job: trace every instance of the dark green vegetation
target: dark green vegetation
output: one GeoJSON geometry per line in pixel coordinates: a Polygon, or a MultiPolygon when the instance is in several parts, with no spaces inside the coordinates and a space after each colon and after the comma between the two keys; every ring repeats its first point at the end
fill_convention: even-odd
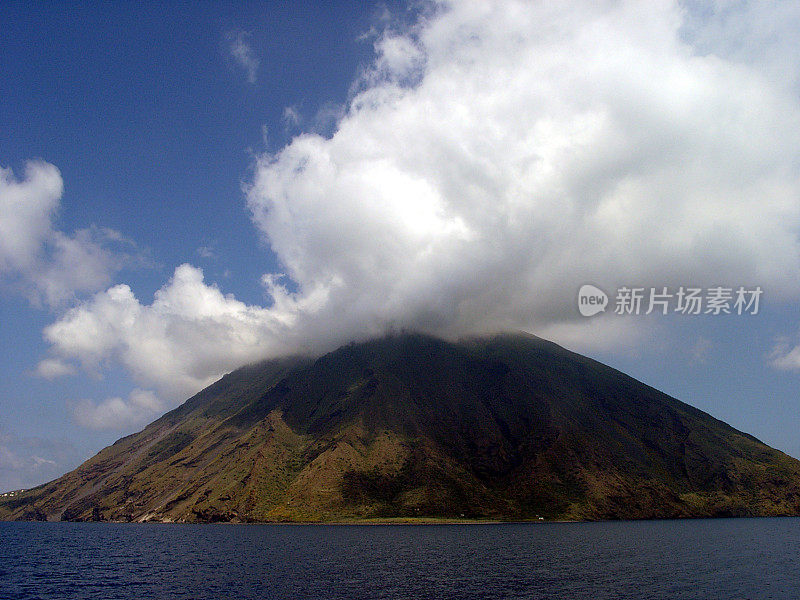
{"type": "Polygon", "coordinates": [[[123,438],[65,476],[0,503],[0,518],[12,519],[125,520],[136,521],[311,521],[407,518],[564,519],[599,519],[800,514],[800,462],[716,419],[608,367],[533,336],[509,335],[451,343],[426,336],[403,334],[343,347],[316,360],[298,358],[270,361],[234,371],[136,434],[123,438]]]}

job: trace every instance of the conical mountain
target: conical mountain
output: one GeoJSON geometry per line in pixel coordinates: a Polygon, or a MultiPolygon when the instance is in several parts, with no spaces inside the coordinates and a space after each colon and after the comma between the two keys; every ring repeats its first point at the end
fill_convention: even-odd
{"type": "Polygon", "coordinates": [[[424,335],[404,334],[346,346],[317,359],[294,358],[264,362],[234,371],[134,435],[125,437],[61,478],[0,502],[0,519],[22,519],[156,521],[313,521],[434,517],[502,519],[601,519],[800,514],[800,462],[700,411],[611,368],[528,334],[510,334],[453,343],[424,335]]]}

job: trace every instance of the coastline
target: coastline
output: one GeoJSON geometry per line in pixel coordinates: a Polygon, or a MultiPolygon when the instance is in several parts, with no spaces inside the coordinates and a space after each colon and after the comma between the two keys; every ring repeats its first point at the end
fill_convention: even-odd
{"type": "Polygon", "coordinates": [[[222,525],[229,526],[248,525],[335,526],[374,526],[397,525],[428,526],[443,525],[521,525],[583,523],[616,523],[678,521],[709,521],[763,519],[800,519],[800,515],[749,515],[745,516],[708,516],[663,518],[582,520],[576,519],[514,520],[458,519],[428,517],[412,518],[368,519],[339,520],[323,521],[219,521],[211,522],[159,520],[133,521],[113,520],[94,521],[30,520],[16,520],[0,519],[0,523],[65,523],[82,524],[86,523],[101,524],[150,525],[194,525],[209,526],[222,525]]]}

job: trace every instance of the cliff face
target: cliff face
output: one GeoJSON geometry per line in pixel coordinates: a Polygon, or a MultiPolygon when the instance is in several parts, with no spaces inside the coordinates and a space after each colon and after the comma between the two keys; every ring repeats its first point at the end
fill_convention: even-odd
{"type": "Polygon", "coordinates": [[[316,360],[294,358],[252,365],[233,372],[136,434],[123,438],[62,478],[0,502],[0,519],[32,519],[166,521],[313,521],[405,517],[520,519],[593,519],[800,514],[800,462],[717,420],[608,367],[533,336],[519,334],[451,343],[421,335],[400,335],[343,347],[316,360]]]}

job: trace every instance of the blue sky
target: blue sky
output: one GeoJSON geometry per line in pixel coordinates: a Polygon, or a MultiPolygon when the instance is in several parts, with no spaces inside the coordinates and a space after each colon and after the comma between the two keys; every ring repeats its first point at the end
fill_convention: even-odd
{"type": "Polygon", "coordinates": [[[6,31],[0,41],[0,208],[0,345],[0,489],[28,487],[60,475],[118,437],[137,430],[223,373],[252,360],[297,351],[319,352],[396,327],[409,327],[451,337],[504,329],[530,330],[614,366],[798,457],[798,385],[800,163],[796,9],[745,3],[717,13],[685,4],[627,4],[601,9],[570,2],[558,13],[516,2],[446,4],[331,2],[74,6],[10,2],[0,8],[6,31]],[[577,288],[591,282],[612,294],[619,286],[762,286],[764,293],[758,315],[614,315],[612,310],[586,320],[576,310],[577,288]]]}

